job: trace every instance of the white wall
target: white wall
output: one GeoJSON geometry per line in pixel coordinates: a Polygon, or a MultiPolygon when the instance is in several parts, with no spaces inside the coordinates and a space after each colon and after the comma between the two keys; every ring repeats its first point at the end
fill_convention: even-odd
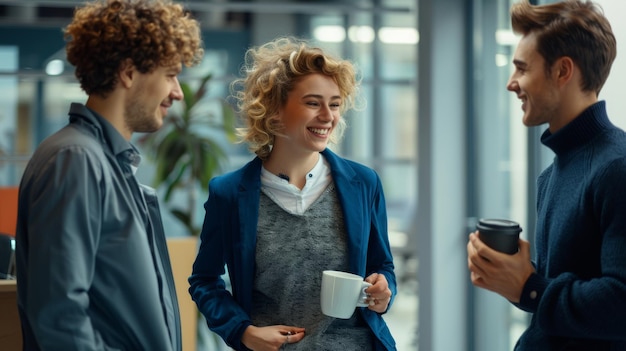
{"type": "Polygon", "coordinates": [[[626,91],[623,86],[626,82],[626,21],[624,21],[624,13],[626,13],[626,2],[623,0],[596,0],[596,3],[600,4],[610,22],[617,41],[617,56],[612,67],[611,73],[600,94],[599,99],[606,100],[608,113],[611,120],[620,127],[626,129],[626,91]]]}

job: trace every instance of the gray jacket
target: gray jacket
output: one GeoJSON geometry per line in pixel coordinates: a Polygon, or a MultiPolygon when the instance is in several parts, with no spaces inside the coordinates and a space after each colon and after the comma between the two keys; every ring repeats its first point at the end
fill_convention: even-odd
{"type": "Polygon", "coordinates": [[[25,350],[123,350],[178,351],[182,349],[179,313],[173,278],[156,193],[151,189],[137,183],[129,164],[138,153],[106,120],[80,104],[71,104],[69,124],[42,142],[34,154],[25,170],[20,186],[16,240],[18,307],[21,319],[25,350]]]}

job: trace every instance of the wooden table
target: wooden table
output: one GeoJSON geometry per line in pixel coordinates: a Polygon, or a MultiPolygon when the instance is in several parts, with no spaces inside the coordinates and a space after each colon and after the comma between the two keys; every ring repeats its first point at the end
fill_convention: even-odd
{"type": "Polygon", "coordinates": [[[22,351],[22,341],[20,321],[17,308],[17,289],[15,280],[0,280],[0,348],[4,351],[22,351]]]}
{"type": "MultiPolygon", "coordinates": [[[[198,311],[187,290],[189,285],[187,279],[191,273],[191,269],[197,252],[197,237],[184,237],[180,238],[168,238],[167,242],[172,264],[179,304],[181,318],[183,338],[183,351],[193,351],[197,350],[198,311]]],[[[17,306],[17,289],[15,280],[0,280],[0,351],[22,351],[22,343],[21,326],[17,306]]]]}

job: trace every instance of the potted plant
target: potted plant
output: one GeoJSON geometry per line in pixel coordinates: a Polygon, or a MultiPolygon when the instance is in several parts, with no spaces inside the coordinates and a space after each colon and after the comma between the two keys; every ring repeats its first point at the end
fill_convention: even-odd
{"type": "Polygon", "coordinates": [[[217,134],[232,142],[235,138],[235,114],[231,106],[223,100],[211,101],[204,99],[208,91],[208,84],[212,77],[210,73],[199,81],[199,86],[194,90],[189,82],[180,82],[184,96],[180,113],[171,113],[165,118],[163,126],[157,131],[142,138],[140,142],[146,149],[149,156],[154,160],[156,168],[153,183],[154,188],[165,187],[162,200],[171,213],[185,226],[191,235],[198,236],[202,227],[197,226],[193,214],[197,204],[198,187],[205,193],[208,189],[208,181],[219,172],[226,157],[226,153],[216,138],[217,134]],[[173,201],[174,193],[183,193],[186,197],[185,204],[181,206],[179,201],[173,201]],[[217,103],[213,111],[207,110],[202,105],[210,102],[217,103]]]}

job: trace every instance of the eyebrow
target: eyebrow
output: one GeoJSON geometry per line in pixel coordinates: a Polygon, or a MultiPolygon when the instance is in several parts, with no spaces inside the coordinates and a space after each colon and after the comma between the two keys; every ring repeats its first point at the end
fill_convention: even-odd
{"type": "Polygon", "coordinates": [[[515,59],[514,58],[513,63],[515,66],[524,68],[527,67],[527,63],[518,59],[515,59]]]}
{"type": "MultiPolygon", "coordinates": [[[[323,99],[324,97],[324,96],[317,94],[308,94],[302,97],[305,98],[312,98],[323,99]]],[[[330,99],[332,100],[341,99],[341,96],[337,96],[339,95],[335,96],[331,96],[330,99]]]]}
{"type": "Polygon", "coordinates": [[[179,74],[182,72],[182,65],[173,65],[171,66],[166,68],[167,72],[179,74]]]}

